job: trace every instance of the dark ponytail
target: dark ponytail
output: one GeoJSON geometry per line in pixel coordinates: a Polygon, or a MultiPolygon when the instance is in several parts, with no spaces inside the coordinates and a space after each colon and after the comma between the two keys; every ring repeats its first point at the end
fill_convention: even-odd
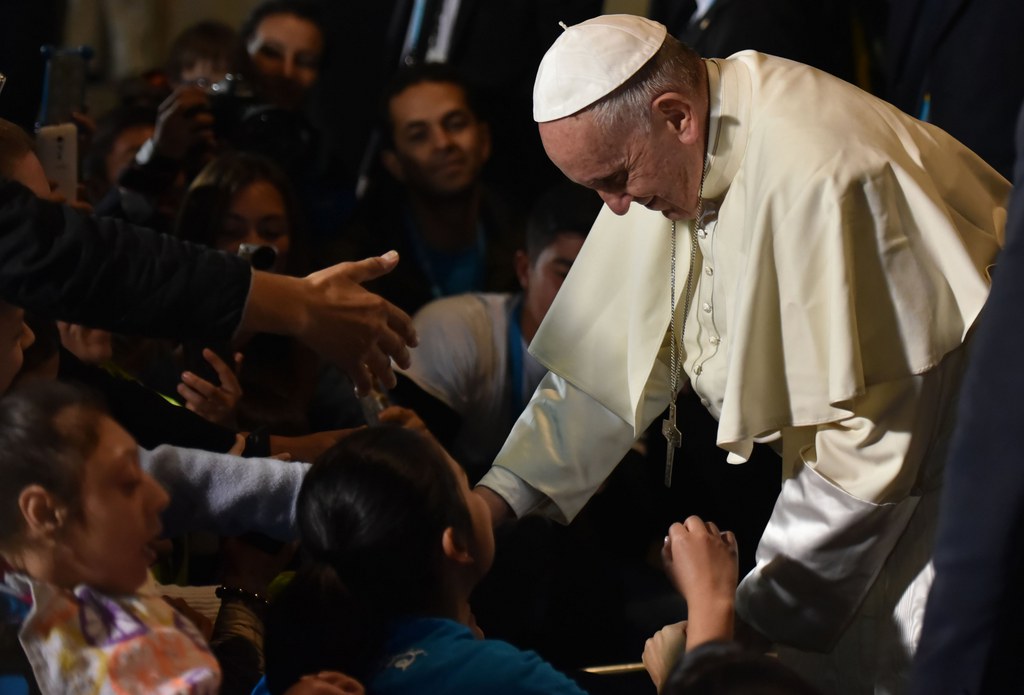
{"type": "Polygon", "coordinates": [[[391,622],[403,616],[428,614],[442,600],[442,534],[449,527],[468,540],[472,532],[469,514],[456,477],[441,446],[427,436],[395,426],[379,426],[353,433],[323,454],[308,473],[296,504],[303,551],[314,563],[300,571],[286,592],[274,603],[266,630],[267,679],[272,692],[282,692],[302,675],[323,670],[341,670],[361,680],[371,676],[391,622]]]}

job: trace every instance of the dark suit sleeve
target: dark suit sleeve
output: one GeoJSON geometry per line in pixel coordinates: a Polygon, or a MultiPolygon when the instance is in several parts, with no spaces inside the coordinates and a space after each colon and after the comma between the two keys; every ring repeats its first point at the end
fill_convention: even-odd
{"type": "Polygon", "coordinates": [[[224,339],[231,336],[240,321],[251,283],[251,269],[243,260],[115,220],[81,214],[70,208],[39,200],[20,184],[0,180],[0,298],[41,315],[125,333],[139,333],[155,337],[224,339]]]}
{"type": "Polygon", "coordinates": [[[912,693],[999,693],[1024,692],[1024,671],[1020,666],[1020,628],[1024,613],[1024,452],[1020,435],[1024,413],[1024,363],[1020,360],[1024,331],[1020,315],[1024,300],[1024,172],[1024,110],[1018,125],[1017,183],[1010,206],[1006,247],[999,257],[991,293],[974,337],[947,471],[934,556],[936,575],[928,602],[914,673],[912,693]]]}

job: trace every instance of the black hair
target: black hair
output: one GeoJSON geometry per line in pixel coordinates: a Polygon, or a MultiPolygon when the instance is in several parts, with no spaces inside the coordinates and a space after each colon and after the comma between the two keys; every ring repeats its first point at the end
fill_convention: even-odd
{"type": "Polygon", "coordinates": [[[784,665],[776,658],[743,649],[736,643],[715,643],[701,645],[684,655],[670,673],[661,691],[661,695],[821,695],[817,690],[784,665]]]}
{"type": "Polygon", "coordinates": [[[192,182],[181,204],[175,226],[175,236],[187,241],[213,247],[217,237],[221,234],[224,219],[235,195],[251,184],[262,181],[269,183],[279,191],[284,201],[290,242],[286,272],[293,275],[304,275],[307,269],[307,245],[299,206],[291,182],[278,165],[268,158],[248,152],[227,152],[208,163],[192,182]]]}
{"type": "Polygon", "coordinates": [[[531,262],[535,262],[540,254],[562,234],[570,233],[586,237],[593,224],[602,205],[600,197],[593,191],[563,178],[551,187],[540,197],[531,214],[526,226],[526,250],[531,262]]]}
{"type": "Polygon", "coordinates": [[[441,535],[450,527],[467,539],[473,531],[470,516],[454,473],[440,445],[426,435],[388,424],[357,431],[324,453],[308,472],[297,500],[297,516],[304,551],[313,563],[300,570],[293,581],[271,607],[266,630],[267,683],[272,693],[282,692],[304,674],[328,669],[341,670],[361,680],[371,675],[389,623],[400,616],[428,614],[443,594],[441,535]]]}
{"type": "Polygon", "coordinates": [[[24,488],[31,485],[40,485],[74,511],[79,509],[82,466],[99,444],[95,423],[106,410],[92,394],[82,389],[52,381],[33,381],[8,393],[0,402],[0,480],[0,546],[7,547],[14,543],[22,530],[22,519],[17,499],[24,488]]]}
{"type": "Polygon", "coordinates": [[[243,22],[239,32],[240,41],[243,51],[255,33],[260,23],[267,17],[275,15],[292,15],[305,20],[316,26],[323,37],[325,50],[321,62],[326,54],[327,40],[327,33],[323,13],[318,3],[311,0],[267,0],[254,7],[243,22]]]}
{"type": "Polygon", "coordinates": [[[379,117],[384,147],[389,148],[394,146],[393,135],[394,125],[391,120],[390,105],[392,99],[411,87],[419,84],[430,83],[450,84],[461,90],[464,95],[467,106],[477,120],[486,121],[479,99],[463,75],[452,65],[444,63],[417,63],[399,68],[385,87],[379,109],[379,117]]]}
{"type": "Polygon", "coordinates": [[[239,55],[238,42],[238,35],[233,28],[221,22],[210,20],[204,20],[191,25],[179,33],[170,47],[165,70],[170,80],[174,83],[181,82],[181,74],[201,60],[208,60],[215,64],[225,65],[226,72],[234,72],[239,55]]]}

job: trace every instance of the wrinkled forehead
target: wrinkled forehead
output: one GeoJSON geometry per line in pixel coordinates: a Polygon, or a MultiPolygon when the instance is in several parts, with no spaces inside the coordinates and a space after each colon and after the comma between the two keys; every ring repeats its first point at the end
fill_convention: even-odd
{"type": "Polygon", "coordinates": [[[597,127],[588,113],[539,124],[538,127],[544,148],[551,161],[570,179],[583,186],[594,189],[596,183],[624,169],[628,144],[625,138],[614,136],[597,127]]]}

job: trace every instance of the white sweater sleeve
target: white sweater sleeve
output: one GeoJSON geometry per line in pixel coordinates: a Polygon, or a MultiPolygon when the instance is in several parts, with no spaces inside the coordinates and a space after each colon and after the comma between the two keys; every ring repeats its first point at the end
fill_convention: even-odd
{"type": "Polygon", "coordinates": [[[239,535],[253,530],[281,540],[297,539],[295,508],[297,496],[309,464],[271,459],[247,458],[164,445],[150,451],[140,448],[140,465],[166,489],[170,497],[170,504],[163,516],[165,531],[169,536],[196,530],[204,530],[223,535],[239,535]]]}

